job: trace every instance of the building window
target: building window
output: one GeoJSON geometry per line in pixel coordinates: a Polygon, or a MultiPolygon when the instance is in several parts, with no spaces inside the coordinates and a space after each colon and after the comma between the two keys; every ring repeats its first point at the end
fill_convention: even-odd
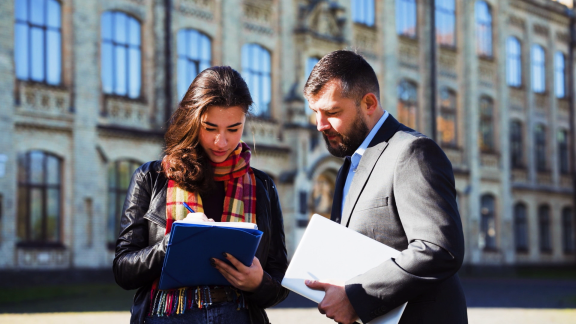
{"type": "Polygon", "coordinates": [[[495,200],[493,196],[489,195],[483,195],[481,198],[481,224],[480,245],[484,247],[485,250],[496,250],[496,232],[495,209],[495,200]]]}
{"type": "Polygon", "coordinates": [[[527,209],[525,204],[519,203],[514,206],[514,233],[515,245],[516,251],[520,252],[524,252],[528,251],[528,237],[527,214],[527,209]]]}
{"type": "Polygon", "coordinates": [[[511,154],[511,164],[512,168],[524,168],[523,159],[523,142],[522,129],[522,125],[520,121],[515,120],[511,122],[510,133],[510,138],[511,146],[510,144],[511,154]]]}
{"type": "Polygon", "coordinates": [[[532,88],[535,93],[544,93],[546,88],[545,83],[546,78],[545,73],[545,53],[543,47],[539,45],[532,45],[532,88]]]}
{"type": "Polygon", "coordinates": [[[508,38],[507,43],[507,81],[509,86],[518,87],[522,86],[522,77],[521,46],[520,42],[517,38],[512,36],[508,38]]]}
{"type": "Polygon", "coordinates": [[[569,169],[569,162],[568,139],[568,130],[560,130],[557,135],[558,144],[559,164],[559,170],[561,174],[568,174],[570,170],[569,169]]]}
{"type": "Polygon", "coordinates": [[[457,147],[457,120],[456,97],[456,93],[444,87],[440,92],[440,114],[437,119],[438,137],[442,146],[451,147],[457,147]]]}
{"type": "MultiPolygon", "coordinates": [[[[308,80],[309,77],[311,72],[316,64],[321,60],[317,57],[309,57],[306,62],[305,80],[308,80]]],[[[309,118],[308,119],[311,124],[315,125],[316,123],[316,117],[312,110],[310,109],[309,108],[309,104],[307,99],[305,99],[305,111],[309,118]]]]}
{"type": "Polygon", "coordinates": [[[374,0],[353,0],[352,5],[352,17],[354,22],[363,24],[369,26],[373,26],[375,18],[375,11],[374,0]]]}
{"type": "Polygon", "coordinates": [[[16,77],[21,80],[28,80],[38,82],[43,82],[52,85],[61,85],[62,56],[61,49],[61,6],[59,2],[54,0],[17,0],[15,4],[15,36],[14,53],[16,77]]]}
{"type": "Polygon", "coordinates": [[[416,38],[417,24],[417,7],[416,0],[396,0],[396,26],[398,35],[400,35],[412,38],[416,38]]]}
{"type": "Polygon", "coordinates": [[[481,150],[485,152],[491,152],[495,150],[494,141],[494,110],[493,103],[491,99],[483,96],[480,100],[480,138],[479,136],[480,146],[481,150]]]}
{"type": "Polygon", "coordinates": [[[138,162],[130,160],[120,160],[110,164],[108,168],[108,206],[107,239],[110,247],[114,246],[120,231],[120,220],[123,206],[131,179],[133,172],[142,164],[138,162]]]}
{"type": "Polygon", "coordinates": [[[102,88],[104,93],[132,98],[140,98],[141,88],[141,30],[140,23],[134,18],[122,12],[116,11],[107,11],[102,14],[101,19],[101,35],[102,39],[101,60],[101,66],[102,88]]]}
{"type": "Polygon", "coordinates": [[[417,122],[417,88],[415,84],[411,82],[405,80],[399,83],[398,90],[398,105],[397,109],[398,117],[399,121],[410,128],[415,129],[417,122]]]}
{"type": "Polygon", "coordinates": [[[438,44],[451,47],[455,47],[455,25],[456,17],[455,13],[456,9],[455,4],[455,0],[436,0],[435,4],[436,16],[436,38],[438,44]]]}
{"type": "Polygon", "coordinates": [[[565,98],[566,95],[565,90],[566,75],[565,68],[565,56],[562,52],[558,51],[555,55],[555,59],[554,63],[555,67],[554,71],[555,79],[555,93],[557,98],[565,98]]]}
{"type": "Polygon", "coordinates": [[[182,99],[195,77],[203,70],[211,66],[211,41],[205,34],[193,29],[187,29],[185,30],[180,30],[177,37],[178,59],[178,95],[180,99],[182,99]]]}
{"type": "Polygon", "coordinates": [[[491,10],[488,4],[484,1],[477,1],[475,5],[476,24],[477,48],[477,54],[481,56],[491,57],[493,51],[492,46],[492,15],[491,10]]]}
{"type": "Polygon", "coordinates": [[[18,211],[17,234],[19,241],[27,243],[49,244],[59,243],[61,239],[61,219],[62,189],[61,185],[62,175],[61,160],[54,155],[41,151],[31,151],[19,156],[18,167],[18,211]]]}
{"type": "Polygon", "coordinates": [[[265,49],[259,45],[255,44],[245,44],[242,49],[242,73],[244,78],[247,82],[250,91],[254,102],[254,115],[257,116],[268,118],[270,117],[271,87],[271,66],[270,53],[265,49]]]}
{"type": "Polygon", "coordinates": [[[575,249],[574,232],[573,223],[572,208],[567,207],[562,210],[562,226],[563,235],[562,237],[564,254],[565,253],[569,254],[574,253],[575,249]]]}
{"type": "Polygon", "coordinates": [[[535,126],[535,145],[536,165],[537,171],[542,172],[547,172],[547,164],[546,159],[547,161],[546,150],[546,140],[545,129],[544,125],[540,124],[535,126]]]}
{"type": "Polygon", "coordinates": [[[551,231],[550,222],[550,209],[548,205],[544,205],[539,207],[538,211],[539,227],[539,234],[540,252],[551,252],[552,248],[551,247],[551,236],[550,229],[551,231]]]}

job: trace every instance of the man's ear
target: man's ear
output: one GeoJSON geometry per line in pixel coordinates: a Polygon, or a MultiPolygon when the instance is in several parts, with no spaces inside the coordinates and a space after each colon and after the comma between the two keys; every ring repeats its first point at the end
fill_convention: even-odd
{"type": "Polygon", "coordinates": [[[367,93],[362,99],[362,103],[364,104],[366,108],[366,112],[369,116],[373,114],[379,106],[378,100],[376,96],[372,93],[367,93]]]}

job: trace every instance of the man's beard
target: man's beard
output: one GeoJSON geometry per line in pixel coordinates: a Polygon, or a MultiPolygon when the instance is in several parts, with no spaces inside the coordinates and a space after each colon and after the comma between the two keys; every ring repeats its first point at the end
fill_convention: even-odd
{"type": "Polygon", "coordinates": [[[364,120],[362,119],[360,114],[357,114],[354,122],[350,129],[351,129],[351,133],[347,135],[341,134],[333,130],[327,131],[322,132],[328,151],[333,155],[337,157],[343,157],[352,155],[362,143],[368,134],[369,130],[364,120]],[[331,145],[327,135],[340,137],[341,139],[340,143],[335,147],[331,145]]]}

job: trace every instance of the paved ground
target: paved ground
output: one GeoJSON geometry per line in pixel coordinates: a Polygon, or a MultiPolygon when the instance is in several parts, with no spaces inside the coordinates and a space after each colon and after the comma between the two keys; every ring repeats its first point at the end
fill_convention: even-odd
{"type": "MultiPolygon", "coordinates": [[[[538,324],[545,323],[572,324],[576,323],[576,280],[508,279],[469,279],[462,279],[468,307],[469,324],[538,324]]],[[[55,287],[31,288],[35,299],[30,299],[30,294],[21,290],[15,291],[0,288],[0,324],[30,324],[34,323],[59,324],[79,323],[94,324],[119,324],[128,322],[129,314],[126,310],[129,306],[132,292],[124,292],[113,286],[95,286],[86,285],[63,290],[59,295],[54,293],[55,287]]],[[[315,304],[292,293],[288,299],[268,312],[271,322],[275,324],[290,324],[335,323],[318,313],[315,304]]]]}

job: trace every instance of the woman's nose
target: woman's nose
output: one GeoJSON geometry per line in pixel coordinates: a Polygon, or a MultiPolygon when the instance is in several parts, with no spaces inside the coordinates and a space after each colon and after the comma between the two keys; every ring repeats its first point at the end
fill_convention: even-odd
{"type": "Polygon", "coordinates": [[[226,146],[227,145],[227,141],[224,135],[222,134],[217,134],[215,138],[215,142],[216,146],[222,148],[226,146]]]}

